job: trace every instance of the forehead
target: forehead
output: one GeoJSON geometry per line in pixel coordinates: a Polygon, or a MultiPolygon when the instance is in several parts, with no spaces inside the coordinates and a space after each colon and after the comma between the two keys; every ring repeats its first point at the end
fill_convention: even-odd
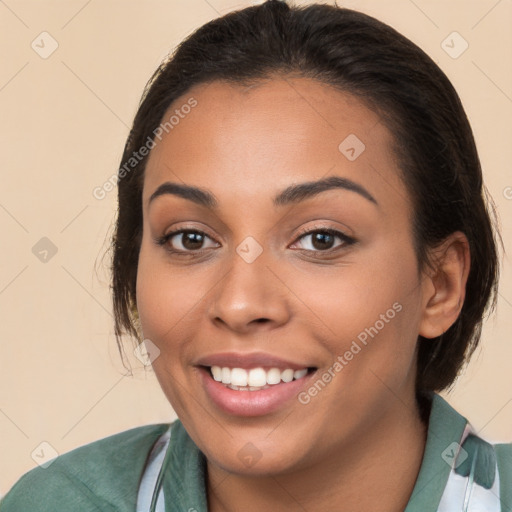
{"type": "Polygon", "coordinates": [[[186,183],[210,189],[221,199],[235,192],[240,199],[270,198],[291,183],[316,180],[335,175],[361,183],[375,196],[399,195],[403,201],[406,197],[392,149],[393,137],[378,115],[354,96],[333,87],[308,78],[276,78],[257,82],[249,86],[235,85],[219,81],[195,86],[174,102],[163,117],[163,123],[175,116],[150,154],[144,184],[144,202],[146,203],[153,190],[165,181],[186,183]],[[197,104],[192,108],[182,108],[192,100],[197,104]]]}

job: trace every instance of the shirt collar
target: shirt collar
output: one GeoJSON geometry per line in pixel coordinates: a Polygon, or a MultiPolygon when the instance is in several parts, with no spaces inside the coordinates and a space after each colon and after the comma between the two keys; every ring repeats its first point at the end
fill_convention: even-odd
{"type": "Polygon", "coordinates": [[[163,486],[166,512],[207,512],[206,481],[206,458],[189,436],[180,421],[176,420],[173,424],[171,432],[169,462],[164,475],[163,486]]]}
{"type": "Polygon", "coordinates": [[[451,471],[453,459],[456,455],[458,447],[468,421],[456,411],[438,394],[431,394],[432,405],[430,413],[425,451],[419,473],[405,512],[432,512],[436,511],[451,471]]]}

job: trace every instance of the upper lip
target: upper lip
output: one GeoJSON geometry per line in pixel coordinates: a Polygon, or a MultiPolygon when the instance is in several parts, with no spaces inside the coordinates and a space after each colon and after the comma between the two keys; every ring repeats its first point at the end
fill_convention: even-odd
{"type": "Polygon", "coordinates": [[[277,356],[270,354],[258,352],[252,353],[242,353],[226,352],[209,355],[198,359],[196,364],[200,366],[214,366],[234,368],[245,368],[247,369],[260,367],[277,368],[282,370],[287,369],[299,370],[305,368],[309,368],[313,366],[306,363],[299,363],[292,361],[286,360],[277,356]]]}

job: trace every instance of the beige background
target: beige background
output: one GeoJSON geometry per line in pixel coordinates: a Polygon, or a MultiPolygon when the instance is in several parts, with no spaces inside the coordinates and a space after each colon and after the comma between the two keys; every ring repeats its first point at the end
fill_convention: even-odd
{"type": "MultiPolygon", "coordinates": [[[[94,187],[102,185],[117,169],[123,145],[143,87],[158,63],[182,38],[207,21],[236,8],[259,2],[220,0],[115,1],[111,0],[36,1],[0,0],[0,76],[1,154],[0,222],[1,236],[0,267],[0,494],[4,494],[21,474],[35,466],[38,454],[62,453],[88,442],[139,425],[173,420],[174,416],[153,375],[134,359],[133,377],[126,377],[114,341],[107,272],[108,259],[102,262],[116,208],[116,191],[110,192],[102,202],[91,195],[94,187]],[[59,251],[44,264],[31,250],[42,237],[48,237],[59,251]],[[44,60],[31,46],[32,40],[40,52],[51,50],[50,36],[38,36],[45,30],[58,42],[58,49],[44,60]]],[[[339,5],[352,7],[375,16],[395,27],[428,52],[447,74],[459,92],[473,126],[489,190],[497,203],[508,253],[512,247],[512,34],[510,30],[512,4],[511,0],[363,0],[339,1],[339,5]],[[455,60],[440,45],[455,30],[470,44],[467,50],[455,60]]],[[[487,323],[481,350],[447,399],[489,439],[512,441],[512,278],[509,259],[504,260],[498,314],[487,323]]],[[[463,40],[455,39],[454,48],[460,50],[463,40]]]]}

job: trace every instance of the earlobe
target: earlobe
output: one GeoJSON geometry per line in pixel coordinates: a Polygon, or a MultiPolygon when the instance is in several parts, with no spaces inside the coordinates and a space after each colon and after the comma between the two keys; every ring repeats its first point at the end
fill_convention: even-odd
{"type": "Polygon", "coordinates": [[[469,243],[466,236],[461,232],[455,232],[450,235],[441,245],[432,250],[431,257],[432,265],[431,272],[425,278],[424,288],[423,313],[419,333],[423,338],[435,338],[446,332],[457,319],[464,303],[466,287],[470,266],[470,254],[469,243]]]}

